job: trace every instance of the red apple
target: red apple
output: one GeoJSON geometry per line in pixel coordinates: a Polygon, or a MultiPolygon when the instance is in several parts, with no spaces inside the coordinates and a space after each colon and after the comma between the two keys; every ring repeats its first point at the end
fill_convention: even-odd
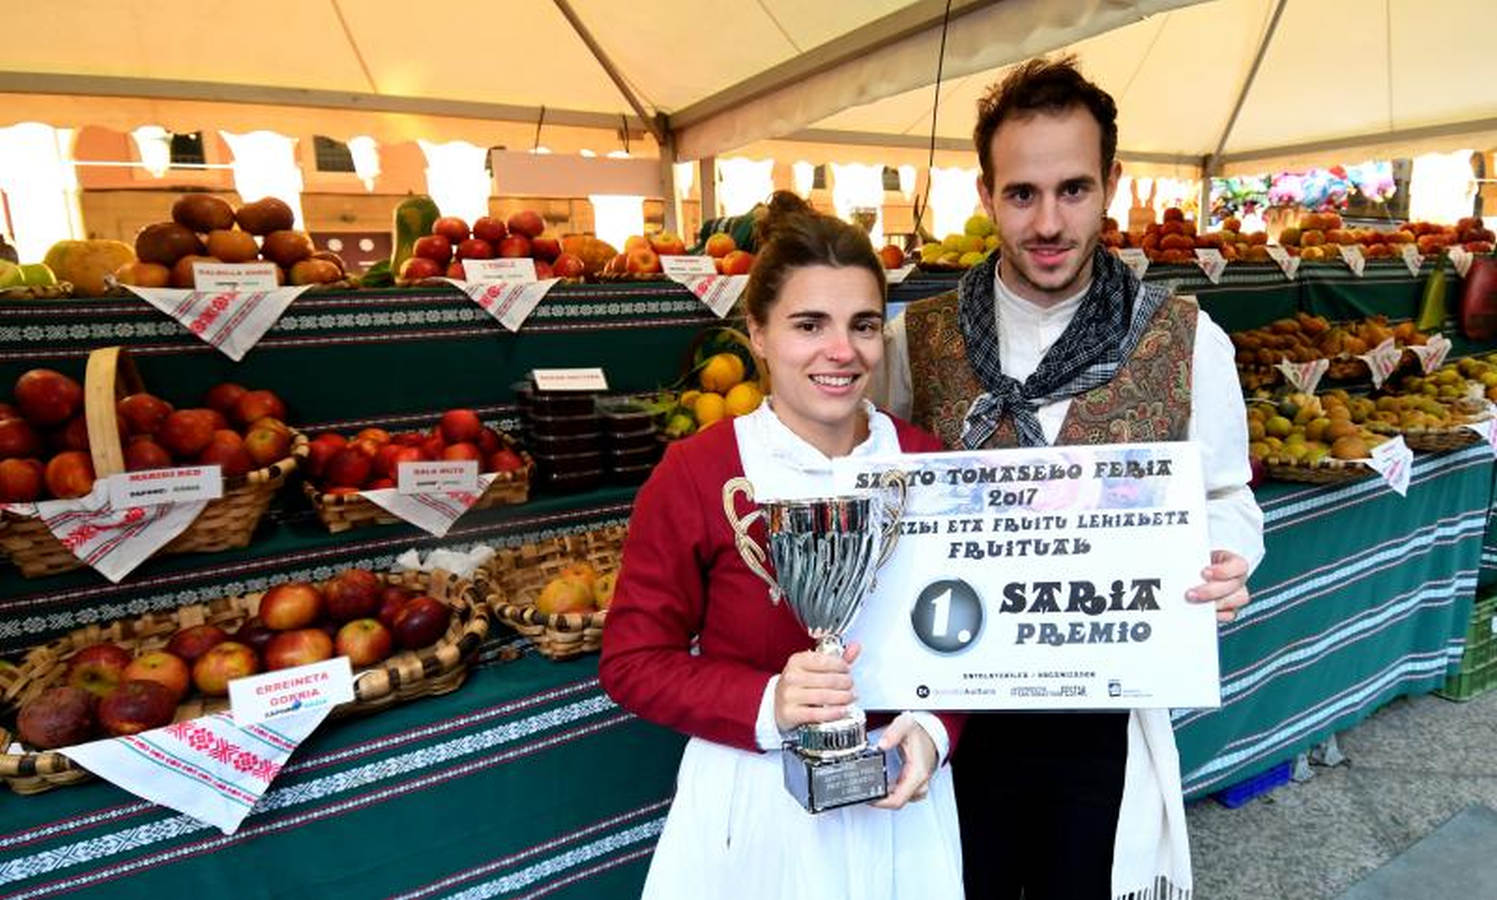
{"type": "Polygon", "coordinates": [[[347,445],[348,441],[347,437],[336,432],[328,431],[318,433],[311,440],[327,443],[332,445],[337,449],[341,449],[347,445]]]}
{"type": "Polygon", "coordinates": [[[358,447],[351,446],[336,452],[326,464],[324,478],[328,486],[339,487],[359,488],[368,480],[372,471],[372,461],[371,456],[358,447]]]}
{"type": "Polygon", "coordinates": [[[386,626],[372,618],[360,618],[347,623],[340,628],[335,639],[335,651],[339,655],[348,657],[351,665],[355,668],[365,667],[381,661],[389,656],[393,645],[393,638],[386,626]]]}
{"type": "Polygon", "coordinates": [[[473,237],[487,241],[493,246],[507,236],[508,230],[503,220],[488,216],[484,216],[475,220],[471,229],[473,237]]]}
{"type": "Polygon", "coordinates": [[[379,578],[371,572],[363,569],[350,569],[340,572],[324,585],[324,592],[327,614],[334,622],[346,622],[375,615],[379,609],[382,584],[379,578]]]}
{"type": "Polygon", "coordinates": [[[544,231],[544,221],[538,213],[530,210],[522,210],[511,215],[507,224],[508,229],[512,234],[516,234],[531,238],[538,236],[544,231]]]}
{"type": "Polygon", "coordinates": [[[451,611],[443,602],[429,596],[421,595],[408,600],[396,616],[393,631],[402,647],[411,650],[422,648],[434,643],[446,633],[451,617],[451,611]]]}
{"type": "Polygon", "coordinates": [[[233,680],[255,674],[260,670],[259,662],[253,649],[244,644],[233,641],[226,641],[215,646],[200,657],[192,666],[193,682],[200,692],[208,696],[226,696],[228,692],[228,683],[233,680]]]}
{"type": "Polygon", "coordinates": [[[449,443],[478,441],[484,426],[476,413],[469,409],[452,409],[442,415],[438,426],[445,441],[449,443]]]}
{"type": "Polygon", "coordinates": [[[315,663],[332,657],[334,648],[332,638],[320,628],[313,627],[282,632],[274,637],[264,651],[266,670],[277,670],[315,663]]]}
{"type": "Polygon", "coordinates": [[[259,616],[252,616],[245,620],[236,631],[233,636],[233,640],[251,647],[258,654],[263,653],[264,649],[278,632],[268,627],[259,616]]]}
{"type": "Polygon", "coordinates": [[[82,388],[77,381],[53,370],[45,369],[32,369],[20,376],[14,387],[14,398],[23,416],[34,425],[46,427],[62,424],[82,410],[83,397],[82,388]]]}
{"type": "Polygon", "coordinates": [[[393,628],[395,620],[407,601],[414,595],[406,589],[395,585],[386,585],[381,592],[381,603],[376,618],[388,628],[393,628]]]}
{"type": "Polygon", "coordinates": [[[340,436],[337,443],[319,437],[309,442],[307,456],[305,460],[307,475],[315,481],[324,477],[328,462],[344,448],[346,442],[340,436]]]}
{"type": "Polygon", "coordinates": [[[463,219],[453,216],[442,216],[435,221],[432,228],[432,234],[445,237],[453,246],[469,238],[471,233],[467,224],[463,219]]]}
{"type": "Polygon", "coordinates": [[[556,259],[561,253],[561,242],[553,235],[541,235],[533,238],[531,244],[532,255],[539,260],[550,262],[556,259]]]}
{"type": "Polygon", "coordinates": [[[477,445],[482,455],[486,458],[505,445],[498,431],[490,427],[485,426],[480,431],[476,440],[477,445]]]}
{"type": "Polygon", "coordinates": [[[489,465],[487,471],[500,472],[518,471],[524,468],[524,460],[515,450],[506,447],[498,450],[489,456],[489,465]]]}
{"type": "Polygon", "coordinates": [[[662,271],[659,256],[647,246],[642,248],[637,247],[629,252],[627,264],[629,274],[650,274],[662,271]]]}
{"type": "Polygon", "coordinates": [[[444,277],[459,281],[468,281],[466,270],[461,261],[454,260],[448,266],[444,277]]]}
{"type": "Polygon", "coordinates": [[[446,270],[446,260],[439,262],[419,256],[412,256],[403,263],[398,274],[399,278],[406,282],[418,282],[428,278],[442,277],[446,270]]]}
{"type": "Polygon", "coordinates": [[[725,256],[722,263],[723,275],[747,275],[750,271],[754,261],[754,255],[743,250],[734,250],[725,256]]]}
{"type": "Polygon", "coordinates": [[[166,418],[175,409],[171,404],[153,395],[146,393],[135,393],[122,398],[117,405],[117,414],[130,435],[146,435],[155,434],[160,429],[166,418]]]}
{"type": "Polygon", "coordinates": [[[276,394],[268,390],[252,390],[243,395],[236,404],[231,417],[235,424],[241,427],[246,427],[258,420],[269,417],[278,420],[284,420],[287,413],[284,403],[276,394]]]}
{"type": "Polygon", "coordinates": [[[50,688],[23,706],[18,717],[18,735],[22,742],[35,748],[47,750],[70,746],[88,741],[92,738],[97,725],[96,716],[97,696],[87,691],[69,686],[50,688]]]}
{"type": "Polygon", "coordinates": [[[11,458],[0,461],[0,502],[11,503],[25,503],[40,499],[45,482],[45,468],[38,459],[11,458]]]}
{"type": "Polygon", "coordinates": [[[729,233],[719,232],[708,237],[704,248],[707,255],[716,258],[721,258],[737,249],[736,243],[729,233]]]}
{"type": "Polygon", "coordinates": [[[166,651],[182,659],[190,665],[215,646],[228,640],[228,635],[222,628],[211,624],[200,624],[180,630],[173,635],[166,646],[166,651]]]}
{"type": "Polygon", "coordinates": [[[87,451],[90,447],[86,418],[80,414],[72,419],[61,428],[51,433],[49,441],[54,449],[59,452],[66,451],[87,451]]]}
{"type": "Polygon", "coordinates": [[[389,442],[391,437],[388,431],[382,428],[374,427],[370,427],[360,430],[354,437],[354,441],[370,441],[381,445],[389,442]]]}
{"type": "Polygon", "coordinates": [[[554,276],[568,278],[580,278],[586,274],[586,264],[577,256],[570,253],[562,253],[555,260],[552,265],[554,276]]]}
{"type": "Polygon", "coordinates": [[[420,460],[431,461],[440,460],[446,445],[440,435],[433,435],[424,438],[417,448],[420,460]]]}
{"type": "Polygon", "coordinates": [[[123,453],[126,471],[136,471],[170,467],[174,464],[169,453],[148,436],[140,436],[131,440],[125,447],[123,453]]]}
{"type": "Polygon", "coordinates": [[[445,236],[438,234],[433,234],[419,238],[414,242],[412,251],[415,257],[426,259],[444,266],[451,260],[452,256],[453,243],[445,236]]]}
{"type": "Polygon", "coordinates": [[[97,643],[84,648],[76,653],[69,662],[66,674],[66,684],[83,689],[100,697],[106,696],[115,689],[132,660],[131,654],[123,648],[111,643],[97,643]]]}
{"type": "Polygon", "coordinates": [[[419,446],[426,437],[426,435],[418,431],[405,431],[391,436],[391,440],[396,443],[401,445],[415,447],[419,446]]]}
{"type": "Polygon", "coordinates": [[[254,469],[254,462],[238,433],[228,429],[222,429],[214,432],[209,445],[196,457],[199,465],[220,465],[223,477],[235,477],[244,475],[254,469]]]}
{"type": "Polygon", "coordinates": [[[472,460],[482,460],[482,455],[476,444],[465,442],[460,442],[448,445],[443,451],[441,459],[447,461],[472,460]]]}
{"type": "Polygon", "coordinates": [[[393,489],[397,487],[397,483],[393,478],[387,477],[378,477],[371,480],[367,485],[366,490],[374,490],[393,489]]]}
{"type": "Polygon", "coordinates": [[[44,472],[44,480],[52,496],[59,499],[68,499],[86,496],[92,492],[95,478],[92,461],[88,453],[79,451],[66,451],[55,456],[47,463],[44,472]]]}
{"type": "Polygon", "coordinates": [[[156,435],[156,441],[178,460],[187,460],[197,457],[213,440],[215,431],[226,426],[217,423],[223,417],[210,409],[185,409],[175,411],[167,416],[156,435]]]}
{"type": "Polygon", "coordinates": [[[0,459],[39,457],[44,451],[41,435],[24,419],[18,416],[0,419],[0,459]]]}
{"type": "Polygon", "coordinates": [[[209,409],[202,409],[206,416],[206,421],[210,423],[213,430],[223,430],[231,428],[231,424],[228,418],[223,414],[215,410],[209,409]]]}
{"type": "Polygon", "coordinates": [[[278,631],[285,631],[306,628],[322,617],[325,606],[323,594],[315,585],[305,582],[286,582],[272,587],[262,596],[257,614],[268,628],[278,631]]]}
{"type": "Polygon", "coordinates": [[[207,391],[203,398],[203,405],[226,416],[231,415],[239,400],[248,390],[239,384],[225,382],[214,386],[207,391]]]}
{"type": "Polygon", "coordinates": [[[531,247],[529,239],[519,234],[511,234],[500,242],[497,249],[498,256],[502,258],[516,258],[529,257],[531,253],[531,247]]]}
{"type": "Polygon", "coordinates": [[[534,265],[537,281],[543,281],[552,278],[554,274],[552,267],[548,262],[541,260],[535,260],[534,265]]]}
{"type": "Polygon", "coordinates": [[[293,438],[291,431],[276,420],[267,418],[253,424],[243,440],[244,446],[255,465],[259,467],[267,466],[286,458],[290,455],[293,438]],[[280,427],[270,424],[274,423],[280,427]]]}
{"type": "Polygon", "coordinates": [[[649,241],[652,249],[660,256],[671,255],[684,255],[686,250],[684,242],[680,237],[671,232],[662,232],[655,235],[650,236],[649,241]]]}
{"type": "Polygon", "coordinates": [[[180,695],[167,686],[155,680],[123,680],[116,690],[98,702],[97,713],[99,723],[107,733],[113,736],[133,735],[170,724],[174,718],[180,695]]]}
{"type": "Polygon", "coordinates": [[[459,243],[456,249],[456,255],[459,260],[466,259],[491,259],[494,255],[493,246],[484,240],[476,238],[470,238],[459,243]]]}
{"type": "Polygon", "coordinates": [[[191,685],[190,669],[185,661],[175,655],[163,650],[146,653],[134,659],[124,671],[122,687],[135,680],[156,682],[168,689],[173,697],[173,703],[179,702],[185,696],[191,685]]]}

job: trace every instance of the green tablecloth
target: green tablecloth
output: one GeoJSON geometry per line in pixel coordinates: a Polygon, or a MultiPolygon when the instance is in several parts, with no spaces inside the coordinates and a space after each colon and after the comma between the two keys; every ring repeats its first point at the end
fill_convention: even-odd
{"type": "Polygon", "coordinates": [[[439,897],[451,896],[585,898],[637,896],[668,805],[683,740],[623,713],[598,691],[594,657],[558,664],[532,654],[514,663],[479,667],[460,690],[359,719],[327,723],[302,746],[237,834],[230,836],[97,781],[26,798],[0,792],[0,899],[43,898],[65,893],[108,898],[439,897]]]}
{"type": "Polygon", "coordinates": [[[1375,478],[1332,488],[1271,484],[1257,491],[1265,516],[1266,558],[1249,583],[1254,597],[1242,618],[1222,629],[1221,658],[1223,705],[1219,710],[1178,712],[1175,717],[1186,794],[1192,797],[1221,789],[1284,760],[1356,722],[1398,695],[1428,692],[1441,685],[1462,654],[1492,493],[1492,452],[1479,446],[1447,454],[1417,456],[1408,498],[1400,499],[1375,478]]]}

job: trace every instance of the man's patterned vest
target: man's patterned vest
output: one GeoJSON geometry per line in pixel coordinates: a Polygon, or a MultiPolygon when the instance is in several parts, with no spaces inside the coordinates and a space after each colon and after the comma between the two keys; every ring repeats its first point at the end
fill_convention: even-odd
{"type": "MultiPolygon", "coordinates": [[[[1054,444],[1059,445],[1185,441],[1190,417],[1191,375],[1197,308],[1193,300],[1173,296],[1162,304],[1129,360],[1111,381],[1073,399],[1054,444]]],[[[963,422],[971,402],[985,390],[968,363],[960,325],[958,294],[953,291],[911,303],[905,312],[912,391],[911,421],[938,436],[947,447],[960,448],[963,422]]],[[[1017,431],[1011,416],[1004,416],[984,448],[1004,448],[1017,446],[1017,431]]]]}

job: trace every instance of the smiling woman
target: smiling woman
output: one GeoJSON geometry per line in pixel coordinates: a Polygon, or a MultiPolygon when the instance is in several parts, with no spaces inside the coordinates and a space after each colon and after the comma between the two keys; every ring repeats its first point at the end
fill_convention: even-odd
{"type": "MultiPolygon", "coordinates": [[[[885,274],[865,234],[844,222],[812,213],[797,197],[776,196],[758,227],[760,249],[745,294],[751,341],[768,365],[774,392],[759,408],[673,444],[637,497],[603,644],[600,679],[611,696],[632,713],[691,735],[682,760],[674,802],[651,864],[645,898],[760,897],[957,898],[961,896],[960,850],[950,774],[944,765],[963,717],[925,713],[868,714],[869,740],[904,761],[885,798],[810,815],[783,788],[782,744],[799,725],[839,719],[853,701],[855,645],[842,654],[819,652],[786,604],[772,602],[741,556],[724,504],[741,519],[753,503],[723,490],[729,480],[747,478],[758,501],[831,495],[832,459],[940,450],[934,438],[876,409],[865,398],[871,375],[882,366],[885,274]]],[[[897,665],[889,655],[875,654],[861,666],[897,665]]]]}

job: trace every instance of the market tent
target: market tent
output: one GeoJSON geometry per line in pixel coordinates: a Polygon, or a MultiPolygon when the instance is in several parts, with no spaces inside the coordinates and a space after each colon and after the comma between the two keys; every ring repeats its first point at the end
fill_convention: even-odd
{"type": "MultiPolygon", "coordinates": [[[[1120,155],[1137,167],[1197,170],[1216,154],[1214,170],[1225,174],[1262,172],[1273,166],[1354,161],[1352,154],[1374,156],[1497,145],[1497,96],[1488,87],[1497,77],[1497,59],[1481,19],[1491,5],[1471,0],[1218,0],[1175,10],[1069,45],[1087,74],[1112,93],[1119,105],[1120,155]]],[[[788,135],[794,139],[925,146],[929,141],[934,88],[927,86],[833,114],[788,135]]],[[[974,105],[983,90],[1009,71],[1001,66],[943,81],[935,130],[940,148],[969,150],[974,105]]]]}
{"type": "MultiPolygon", "coordinates": [[[[101,125],[124,132],[144,124],[200,128],[203,111],[183,102],[224,103],[215,121],[241,130],[271,107],[299,107],[420,116],[431,140],[490,136],[495,121],[616,131],[627,121],[631,134],[676,132],[682,159],[702,157],[788,132],[838,110],[927,84],[934,76],[943,17],[954,25],[946,53],[948,71],[959,74],[1012,61],[1197,0],[859,0],[760,0],[756,4],[685,0],[509,2],[472,8],[432,7],[430,13],[406,0],[279,0],[206,6],[191,0],[79,0],[66,4],[7,4],[0,17],[5,34],[47,36],[45,40],[12,41],[0,66],[0,125],[33,119],[60,126],[101,125]]],[[[323,113],[319,132],[344,138],[363,132],[381,140],[408,139],[412,124],[397,117],[323,113]]]]}

